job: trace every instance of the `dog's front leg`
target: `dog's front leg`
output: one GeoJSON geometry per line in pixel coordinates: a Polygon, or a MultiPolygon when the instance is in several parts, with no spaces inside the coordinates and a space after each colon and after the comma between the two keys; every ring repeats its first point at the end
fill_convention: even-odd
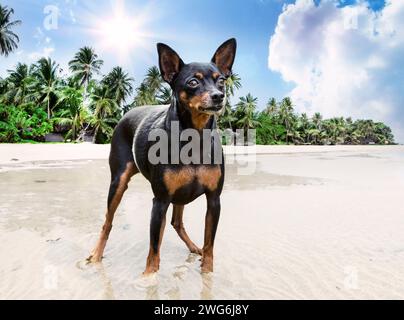
{"type": "Polygon", "coordinates": [[[147,275],[158,271],[159,267],[160,259],[160,248],[165,226],[166,218],[166,213],[170,202],[165,200],[154,198],[153,201],[153,206],[151,215],[150,230],[150,247],[145,270],[144,274],[147,275]]]}
{"type": "Polygon", "coordinates": [[[203,273],[212,272],[213,270],[213,253],[214,241],[218,223],[220,215],[220,196],[215,194],[207,194],[207,211],[205,219],[205,226],[204,243],[202,260],[201,269],[203,273]]]}

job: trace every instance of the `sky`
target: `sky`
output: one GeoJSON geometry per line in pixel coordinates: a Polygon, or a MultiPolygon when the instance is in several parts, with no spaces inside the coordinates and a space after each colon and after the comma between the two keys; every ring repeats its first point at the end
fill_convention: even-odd
{"type": "Polygon", "coordinates": [[[57,61],[66,74],[68,70],[67,63],[79,48],[87,45],[93,47],[104,62],[101,74],[105,74],[117,65],[122,66],[135,80],[135,85],[139,85],[149,67],[157,64],[156,42],[164,42],[177,51],[185,62],[208,62],[220,44],[229,38],[236,37],[238,44],[238,51],[233,70],[241,77],[243,86],[234,99],[250,92],[258,98],[259,109],[263,109],[271,96],[279,100],[290,95],[298,112],[307,112],[309,116],[318,111],[326,117],[339,116],[351,116],[355,118],[369,118],[386,123],[392,127],[397,141],[404,143],[404,0],[208,0],[204,1],[186,0],[80,0],[0,0],[2,4],[15,8],[15,18],[24,22],[14,30],[20,37],[19,49],[7,58],[0,57],[0,76],[4,76],[18,62],[35,62],[40,56],[49,56],[57,61]]]}

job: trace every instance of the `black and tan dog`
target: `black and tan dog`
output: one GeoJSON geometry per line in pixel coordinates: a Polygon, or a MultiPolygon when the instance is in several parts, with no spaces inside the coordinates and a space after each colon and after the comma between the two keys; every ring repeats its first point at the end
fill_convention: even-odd
{"type": "MultiPolygon", "coordinates": [[[[162,77],[171,87],[174,94],[170,106],[148,106],[135,108],[126,114],[118,124],[113,135],[109,160],[111,172],[111,181],[108,198],[106,218],[101,234],[96,246],[88,260],[93,263],[101,261],[106,243],[112,227],[113,218],[131,177],[140,171],[150,183],[154,195],[150,227],[150,248],[144,275],[158,271],[160,258],[160,247],[164,230],[167,210],[170,204],[174,204],[171,223],[191,252],[202,255],[202,272],[213,272],[213,246],[220,213],[220,200],[224,179],[224,163],[222,154],[219,165],[211,158],[209,164],[200,160],[186,165],[180,158],[178,163],[171,160],[175,157],[170,151],[172,145],[177,144],[181,150],[185,142],[178,138],[169,138],[170,147],[168,153],[169,159],[168,163],[152,164],[147,154],[154,142],[149,140],[149,133],[156,128],[170,133],[174,122],[178,123],[180,132],[186,129],[194,129],[201,133],[205,129],[216,130],[216,118],[224,108],[225,100],[225,82],[231,71],[235,56],[236,48],[236,39],[229,39],[218,48],[210,63],[195,63],[185,64],[174,50],[164,44],[158,44],[159,64],[162,77]],[[207,195],[207,208],[205,222],[204,245],[202,251],[191,241],[183,226],[183,214],[184,206],[203,194],[207,195]]],[[[204,139],[210,139],[211,145],[210,153],[214,153],[219,147],[221,151],[220,139],[207,138],[200,134],[200,146],[204,145],[204,139]]]]}

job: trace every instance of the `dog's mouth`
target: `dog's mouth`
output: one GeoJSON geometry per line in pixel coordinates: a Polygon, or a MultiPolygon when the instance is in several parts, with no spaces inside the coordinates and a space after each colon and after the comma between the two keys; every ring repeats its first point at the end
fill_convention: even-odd
{"type": "Polygon", "coordinates": [[[216,114],[222,111],[223,107],[223,104],[219,104],[217,105],[213,105],[205,107],[202,107],[199,109],[201,112],[208,113],[216,114]]]}

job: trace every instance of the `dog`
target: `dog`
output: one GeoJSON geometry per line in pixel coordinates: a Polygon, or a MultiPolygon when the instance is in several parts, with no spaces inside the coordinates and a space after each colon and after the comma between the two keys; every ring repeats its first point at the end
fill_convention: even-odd
{"type": "MultiPolygon", "coordinates": [[[[180,159],[175,163],[173,153],[168,149],[168,163],[152,163],[149,158],[149,153],[155,142],[150,141],[149,134],[156,129],[170,133],[175,122],[181,133],[190,128],[200,133],[204,130],[217,130],[216,119],[225,108],[226,80],[231,74],[236,52],[236,40],[232,38],[223,43],[216,51],[210,63],[193,63],[185,64],[177,53],[167,45],[161,43],[157,44],[160,72],[163,80],[168,83],[173,92],[171,104],[164,106],[146,106],[134,108],[124,115],[116,127],[112,137],[109,161],[111,176],[107,205],[106,218],[98,241],[88,260],[90,262],[100,262],[111,230],[114,215],[132,176],[140,172],[150,183],[154,195],[150,225],[150,246],[144,276],[159,271],[160,257],[160,249],[169,205],[173,204],[171,224],[191,252],[201,255],[201,271],[205,273],[213,271],[213,247],[221,209],[220,198],[223,186],[225,171],[223,153],[219,164],[210,159],[208,163],[186,163],[180,159]],[[183,207],[205,193],[207,204],[203,249],[198,247],[191,241],[183,225],[183,207]]],[[[222,148],[220,140],[199,135],[200,143],[211,142],[210,154],[222,148]]],[[[177,144],[180,152],[185,146],[186,142],[173,138],[168,134],[170,146],[177,144]]]]}

